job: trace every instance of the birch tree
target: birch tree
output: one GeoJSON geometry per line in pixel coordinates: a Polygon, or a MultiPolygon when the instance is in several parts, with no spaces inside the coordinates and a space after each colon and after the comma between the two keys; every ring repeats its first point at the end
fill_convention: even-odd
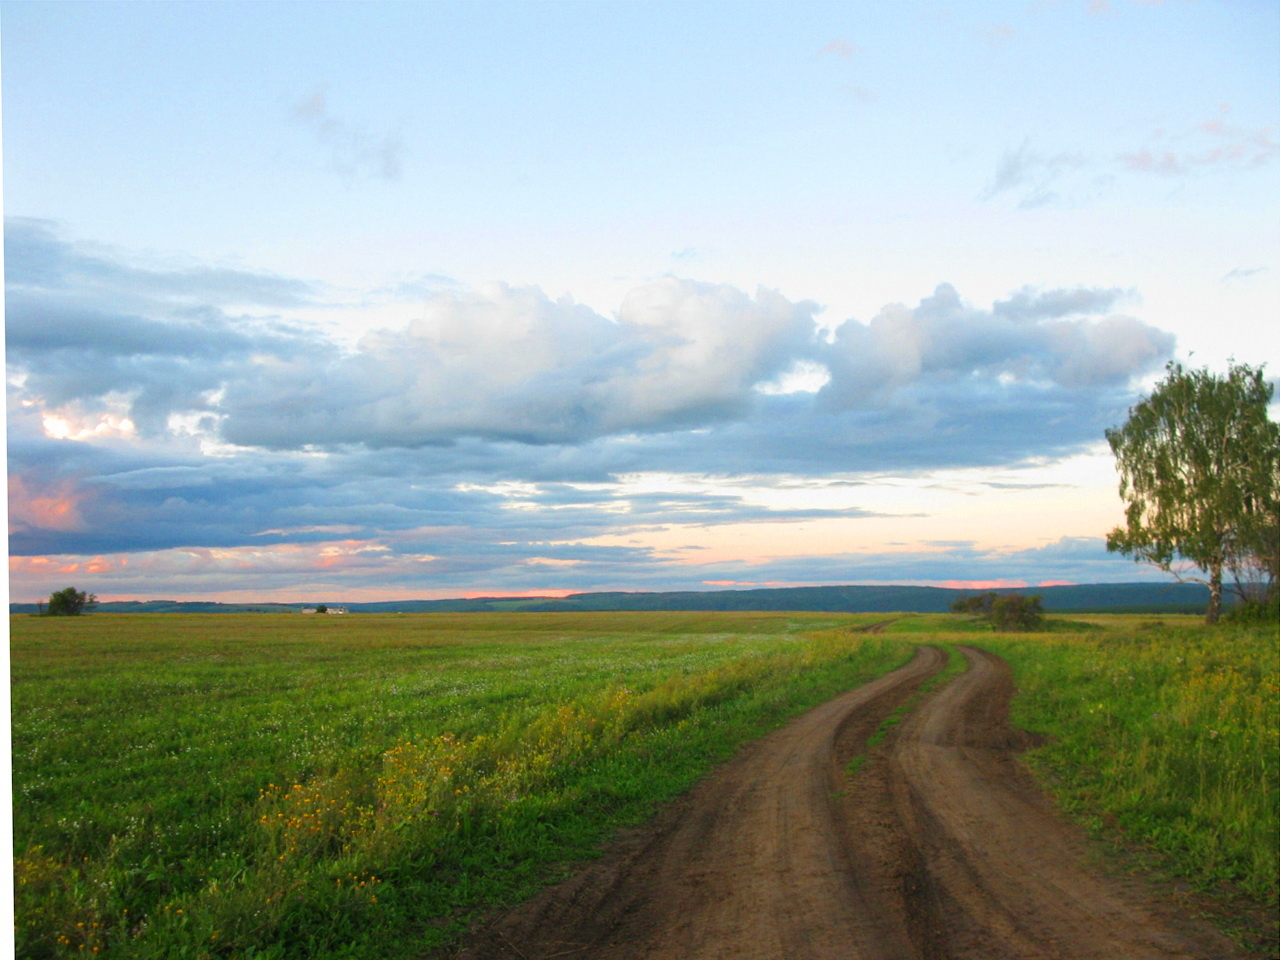
{"type": "Polygon", "coordinates": [[[1280,517],[1280,427],[1269,419],[1267,409],[1274,390],[1258,368],[1230,363],[1226,376],[1217,376],[1206,369],[1187,371],[1172,361],[1151,395],[1130,409],[1127,423],[1106,433],[1120,476],[1119,492],[1125,503],[1126,524],[1107,536],[1107,549],[1153,565],[1182,579],[1207,584],[1211,594],[1205,622],[1216,623],[1222,608],[1223,571],[1269,570],[1272,590],[1277,559],[1274,532],[1280,517]]]}

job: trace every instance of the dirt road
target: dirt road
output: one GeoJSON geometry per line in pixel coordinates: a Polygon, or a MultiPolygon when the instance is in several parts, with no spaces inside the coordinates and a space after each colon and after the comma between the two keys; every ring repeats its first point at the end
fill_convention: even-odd
{"type": "Polygon", "coordinates": [[[845,769],[884,719],[945,665],[945,653],[922,647],[907,666],[811,711],[745,750],[646,828],[621,842],[601,861],[476,932],[458,960],[929,960],[1225,960],[1241,955],[1223,937],[1190,924],[1089,865],[1082,841],[1045,800],[1015,757],[1028,739],[1006,723],[1012,684],[1007,664],[991,653],[966,648],[969,670],[919,703],[883,745],[870,753],[852,779],[845,769]]]}

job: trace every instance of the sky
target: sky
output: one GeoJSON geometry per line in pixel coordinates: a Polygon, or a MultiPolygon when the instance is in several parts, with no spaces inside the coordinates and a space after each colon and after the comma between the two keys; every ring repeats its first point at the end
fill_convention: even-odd
{"type": "Polygon", "coordinates": [[[1175,362],[1224,371],[1230,359],[1280,372],[1280,4],[1246,0],[771,3],[9,3],[0,8],[10,598],[29,602],[70,584],[108,599],[338,601],[856,583],[1014,586],[1165,578],[1104,548],[1123,511],[1105,435],[1175,362]]]}

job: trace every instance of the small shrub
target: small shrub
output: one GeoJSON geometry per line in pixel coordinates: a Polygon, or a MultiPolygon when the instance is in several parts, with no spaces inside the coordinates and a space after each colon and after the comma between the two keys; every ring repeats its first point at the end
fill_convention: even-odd
{"type": "Polygon", "coordinates": [[[1280,590],[1273,590],[1268,597],[1260,600],[1248,600],[1230,607],[1222,617],[1223,622],[1242,624],[1280,623],[1280,590]]]}
{"type": "Polygon", "coordinates": [[[1011,594],[998,598],[993,605],[990,618],[997,631],[1025,631],[1038,629],[1043,622],[1043,610],[1040,596],[1027,596],[1016,594],[1011,594]]]}
{"type": "Polygon", "coordinates": [[[989,621],[996,630],[1003,631],[1036,630],[1043,625],[1042,597],[1016,594],[999,595],[991,591],[959,599],[950,604],[952,612],[977,614],[989,621]]]}

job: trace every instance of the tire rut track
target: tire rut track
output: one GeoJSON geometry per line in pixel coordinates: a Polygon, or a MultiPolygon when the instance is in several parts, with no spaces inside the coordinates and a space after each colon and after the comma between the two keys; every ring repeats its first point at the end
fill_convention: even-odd
{"type": "Polygon", "coordinates": [[[851,778],[844,771],[885,718],[946,664],[945,652],[921,646],[910,664],[814,709],[744,749],[649,825],[626,836],[597,863],[475,931],[457,960],[546,960],[584,956],[598,960],[1160,960],[1225,960],[1242,955],[1225,938],[1167,912],[1087,865],[1086,849],[1015,757],[1031,740],[1006,722],[1013,684],[1007,663],[984,650],[963,648],[968,670],[922,700],[851,778]]]}
{"type": "Polygon", "coordinates": [[[909,938],[911,949],[883,955],[923,960],[1225,960],[1242,954],[1216,932],[1190,924],[1143,896],[1137,886],[1106,877],[1091,865],[1083,836],[1060,816],[1016,757],[1033,739],[1009,727],[1007,720],[1013,685],[1009,667],[1000,657],[976,648],[962,649],[970,668],[915,709],[852,786],[851,826],[848,839],[852,859],[862,870],[899,881],[882,885],[909,938]]]}
{"type": "Polygon", "coordinates": [[[458,960],[547,960],[570,947],[595,960],[657,960],[661,958],[738,960],[850,956],[844,945],[856,937],[868,911],[848,905],[849,890],[856,887],[840,837],[834,796],[845,788],[834,750],[837,738],[865,740],[922,682],[945,667],[947,655],[935,647],[921,647],[907,665],[814,709],[745,748],[647,826],[626,837],[596,863],[475,932],[458,960]]]}

